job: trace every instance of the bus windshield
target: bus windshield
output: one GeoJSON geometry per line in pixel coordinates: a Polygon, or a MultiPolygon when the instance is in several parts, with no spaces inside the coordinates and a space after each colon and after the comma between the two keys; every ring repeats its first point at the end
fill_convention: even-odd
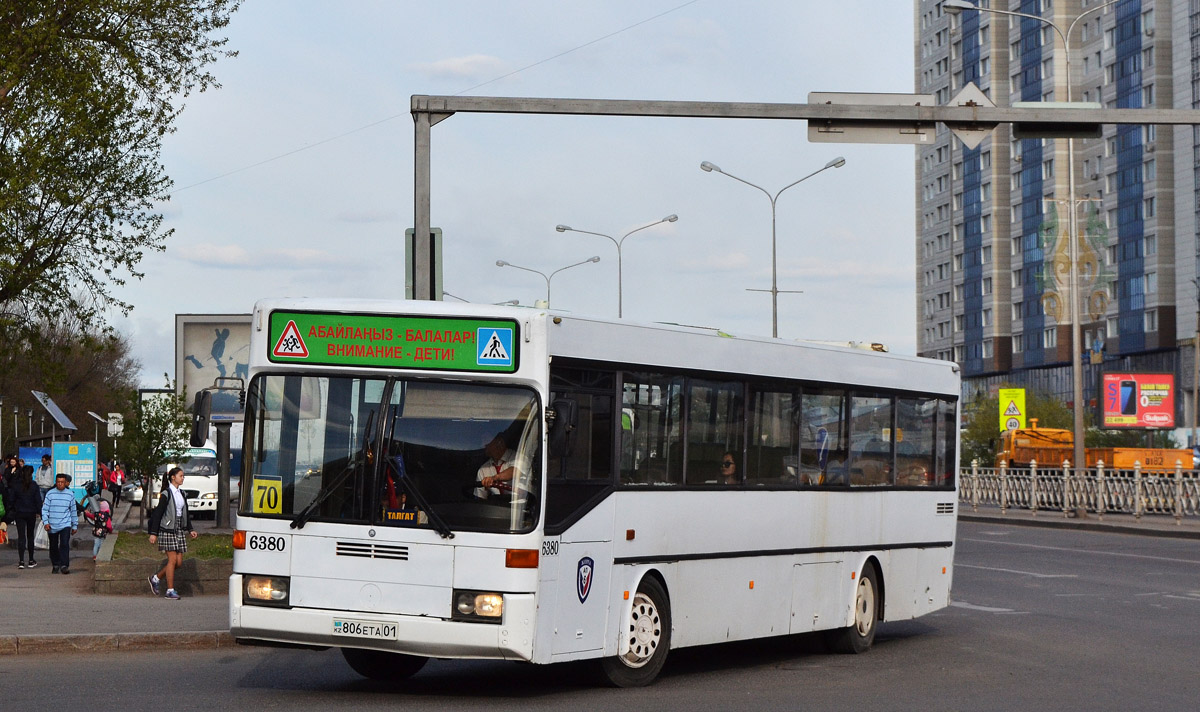
{"type": "Polygon", "coordinates": [[[432,528],[447,537],[455,531],[520,532],[531,530],[538,518],[541,477],[540,410],[536,393],[531,389],[506,385],[453,383],[381,378],[286,375],[262,375],[253,380],[247,394],[243,483],[240,512],[245,515],[282,517],[301,527],[308,521],[360,523],[384,526],[432,528]]]}

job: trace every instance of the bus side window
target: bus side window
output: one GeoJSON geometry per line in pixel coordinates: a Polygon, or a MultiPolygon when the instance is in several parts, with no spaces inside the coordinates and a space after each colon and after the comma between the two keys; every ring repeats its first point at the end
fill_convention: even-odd
{"type": "Polygon", "coordinates": [[[742,441],[744,425],[742,412],[743,386],[741,382],[718,382],[690,378],[687,420],[688,456],[686,475],[686,484],[704,484],[739,487],[742,483],[742,441]],[[727,475],[721,466],[727,451],[735,465],[727,475]]]}
{"type": "Polygon", "coordinates": [[[934,484],[936,469],[934,459],[936,450],[935,437],[935,428],[938,411],[938,401],[931,398],[898,398],[897,402],[896,429],[896,471],[895,484],[901,486],[930,486],[934,484]]]}
{"type": "Polygon", "coordinates": [[[748,466],[746,470],[746,484],[753,486],[816,484],[817,474],[816,469],[803,467],[798,456],[800,431],[800,397],[798,392],[776,392],[756,389],[752,394],[748,466]]]}
{"type": "Polygon", "coordinates": [[[837,389],[810,390],[806,388],[802,396],[801,417],[801,439],[800,468],[806,484],[822,486],[845,486],[849,484],[846,464],[848,457],[845,427],[846,405],[846,393],[837,389]]]}
{"type": "Polygon", "coordinates": [[[642,373],[626,373],[623,386],[622,451],[621,482],[629,484],[681,484],[683,472],[682,412],[684,377],[642,373]]]}

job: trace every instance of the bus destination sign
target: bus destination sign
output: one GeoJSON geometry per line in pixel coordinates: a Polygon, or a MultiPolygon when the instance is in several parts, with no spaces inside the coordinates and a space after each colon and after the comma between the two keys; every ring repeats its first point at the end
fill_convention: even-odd
{"type": "Polygon", "coordinates": [[[371,315],[274,311],[269,318],[268,359],[275,363],[296,363],[337,366],[361,366],[412,369],[514,373],[518,364],[517,324],[513,320],[442,317],[371,315]]]}

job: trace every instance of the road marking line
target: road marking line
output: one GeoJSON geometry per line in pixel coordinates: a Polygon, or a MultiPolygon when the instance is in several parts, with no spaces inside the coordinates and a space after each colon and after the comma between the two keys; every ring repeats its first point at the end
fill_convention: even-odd
{"type": "Polygon", "coordinates": [[[967,568],[1018,574],[1023,575],[1032,576],[1038,578],[1077,578],[1079,575],[1071,574],[1046,574],[1017,570],[993,567],[976,566],[963,564],[956,564],[956,568],[967,568]]]}
{"type": "Polygon", "coordinates": [[[950,606],[970,610],[1001,614],[1025,614],[1026,612],[1020,611],[1016,611],[1012,609],[991,607],[976,605],[961,601],[952,601],[950,606]]]}
{"type": "Polygon", "coordinates": [[[1071,548],[1029,544],[1013,542],[964,538],[959,538],[959,541],[966,541],[1008,546],[1014,546],[1037,549],[1066,552],[1074,554],[1086,554],[1101,555],[1188,564],[1200,565],[1200,561],[1174,558],[1106,551],[1095,551],[1071,548]]]}

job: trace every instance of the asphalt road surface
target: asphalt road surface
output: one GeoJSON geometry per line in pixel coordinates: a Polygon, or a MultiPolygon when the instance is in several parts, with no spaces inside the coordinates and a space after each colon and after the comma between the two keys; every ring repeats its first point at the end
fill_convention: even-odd
{"type": "Polygon", "coordinates": [[[98,703],[127,712],[232,709],[343,710],[359,709],[448,710],[764,710],[1200,710],[1200,544],[1188,540],[960,523],[952,607],[919,620],[883,624],[874,649],[862,656],[829,655],[815,636],[674,650],[661,679],[651,687],[624,691],[597,686],[589,665],[536,666],[502,662],[434,661],[406,684],[384,685],[363,680],[348,668],[337,651],[311,652],[251,648],[60,657],[38,656],[7,658],[0,667],[0,707],[13,710],[75,707],[98,703]]]}

